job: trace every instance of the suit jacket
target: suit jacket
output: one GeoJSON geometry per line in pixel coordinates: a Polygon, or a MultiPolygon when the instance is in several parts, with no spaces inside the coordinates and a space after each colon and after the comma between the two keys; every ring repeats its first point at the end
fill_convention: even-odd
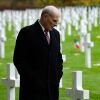
{"type": "Polygon", "coordinates": [[[13,61],[20,75],[20,89],[19,100],[58,100],[59,94],[59,81],[62,76],[63,72],[62,71],[62,62],[63,64],[62,56],[60,50],[60,37],[59,32],[55,29],[53,28],[51,32],[50,30],[50,45],[48,45],[46,38],[42,29],[37,20],[35,23],[29,26],[27,26],[21,29],[18,35],[16,42],[14,53],[13,61]]]}

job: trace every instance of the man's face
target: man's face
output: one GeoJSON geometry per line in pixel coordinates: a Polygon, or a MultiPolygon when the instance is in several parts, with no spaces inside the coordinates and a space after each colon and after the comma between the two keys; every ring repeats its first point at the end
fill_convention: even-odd
{"type": "Polygon", "coordinates": [[[46,14],[45,23],[46,26],[44,27],[49,31],[50,31],[54,28],[53,27],[57,26],[59,19],[59,15],[58,14],[54,14],[52,15],[46,14]]]}

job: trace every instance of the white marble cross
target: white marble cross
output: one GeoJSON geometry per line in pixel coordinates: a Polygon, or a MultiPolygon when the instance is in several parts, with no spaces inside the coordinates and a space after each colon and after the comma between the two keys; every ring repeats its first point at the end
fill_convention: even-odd
{"type": "Polygon", "coordinates": [[[0,58],[4,58],[5,56],[5,43],[6,39],[5,34],[5,27],[4,27],[0,25],[0,58]]]}
{"type": "Polygon", "coordinates": [[[93,21],[94,20],[93,17],[93,15],[94,17],[93,12],[91,8],[88,8],[88,30],[91,31],[92,31],[92,27],[93,21]]]}
{"type": "Polygon", "coordinates": [[[68,24],[68,34],[70,37],[72,33],[71,24],[68,24]]]}
{"type": "Polygon", "coordinates": [[[87,33],[87,21],[82,19],[80,25],[80,51],[83,52],[85,51],[84,45],[83,45],[85,41],[85,36],[87,33]]]}
{"type": "Polygon", "coordinates": [[[90,39],[90,34],[88,34],[90,33],[86,34],[85,39],[84,46],[85,44],[85,63],[86,67],[90,68],[91,66],[91,47],[95,46],[94,45],[93,41],[92,43],[90,39]]]}
{"type": "Polygon", "coordinates": [[[72,100],[78,100],[89,99],[89,90],[84,90],[82,87],[82,71],[74,71],[73,74],[73,79],[72,88],[67,88],[67,92],[66,90],[67,94],[67,96],[71,96],[72,98],[72,100]]]}
{"type": "Polygon", "coordinates": [[[15,87],[19,87],[20,85],[19,79],[16,79],[15,72],[16,74],[16,70],[13,64],[14,63],[9,63],[7,66],[7,78],[3,78],[2,80],[4,84],[5,86],[6,84],[7,90],[7,100],[15,100],[15,87]]]}
{"type": "Polygon", "coordinates": [[[23,14],[24,26],[23,24],[24,27],[28,25],[28,13],[26,9],[23,13],[24,15],[23,14]]]}
{"type": "Polygon", "coordinates": [[[21,11],[15,11],[13,12],[13,16],[14,28],[14,32],[15,40],[17,37],[19,32],[22,27],[22,16],[23,16],[21,11]],[[15,19],[16,19],[16,20],[15,21],[15,19]]]}
{"type": "Polygon", "coordinates": [[[74,7],[71,11],[72,21],[73,26],[74,24],[75,30],[77,30],[79,29],[79,16],[75,8],[74,7]]]}
{"type": "Polygon", "coordinates": [[[7,15],[7,19],[6,19],[8,23],[8,31],[10,31],[11,33],[12,29],[12,14],[11,10],[7,10],[6,13],[7,15]]]}

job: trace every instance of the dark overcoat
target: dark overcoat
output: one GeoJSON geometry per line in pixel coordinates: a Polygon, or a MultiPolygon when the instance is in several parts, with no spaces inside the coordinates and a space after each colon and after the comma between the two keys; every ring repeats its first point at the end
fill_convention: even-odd
{"type": "Polygon", "coordinates": [[[59,94],[59,81],[62,76],[63,72],[62,71],[62,62],[63,64],[62,56],[60,50],[60,37],[59,32],[55,29],[53,28],[51,32],[50,30],[50,45],[48,45],[48,44],[43,31],[37,20],[35,23],[29,26],[27,26],[21,29],[16,40],[16,42],[13,59],[14,64],[17,69],[19,74],[20,74],[20,87],[19,100],[58,100],[59,94]]]}

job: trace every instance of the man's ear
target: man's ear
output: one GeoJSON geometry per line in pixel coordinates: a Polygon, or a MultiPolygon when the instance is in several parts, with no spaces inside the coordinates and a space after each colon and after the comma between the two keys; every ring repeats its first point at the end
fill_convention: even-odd
{"type": "Polygon", "coordinates": [[[49,16],[48,14],[44,14],[44,16],[45,18],[49,16]]]}
{"type": "Polygon", "coordinates": [[[48,14],[44,14],[44,20],[47,21],[48,21],[49,15],[48,14]]]}

